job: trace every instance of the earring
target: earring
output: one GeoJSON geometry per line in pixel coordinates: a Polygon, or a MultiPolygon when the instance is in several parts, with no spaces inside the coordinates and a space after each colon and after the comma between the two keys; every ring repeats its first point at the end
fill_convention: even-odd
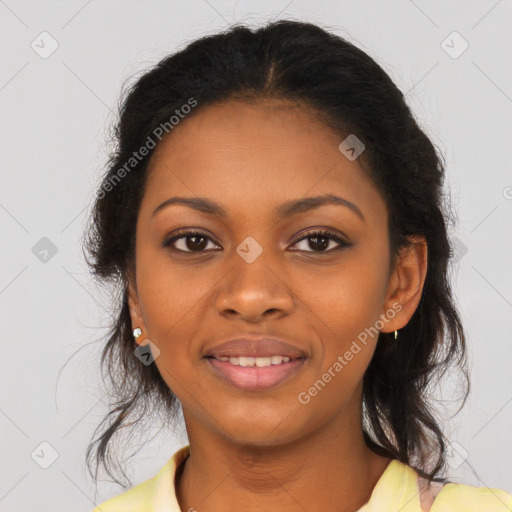
{"type": "Polygon", "coordinates": [[[142,331],[138,326],[135,330],[134,328],[133,335],[136,339],[141,336],[142,332],[142,331]]]}
{"type": "Polygon", "coordinates": [[[394,335],[395,340],[396,340],[398,336],[397,331],[396,329],[394,335]]]}

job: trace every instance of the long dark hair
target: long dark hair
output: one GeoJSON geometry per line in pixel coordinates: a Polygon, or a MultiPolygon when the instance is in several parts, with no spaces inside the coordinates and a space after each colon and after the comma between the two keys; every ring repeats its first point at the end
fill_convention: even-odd
{"type": "Polygon", "coordinates": [[[183,114],[193,115],[206,105],[233,99],[275,98],[297,102],[312,109],[322,121],[343,136],[354,134],[367,146],[360,158],[364,170],[377,186],[386,202],[389,214],[389,237],[393,261],[414,235],[424,235],[428,245],[428,270],[419,306],[396,340],[388,333],[380,333],[374,356],[364,376],[363,391],[364,435],[368,446],[376,452],[411,465],[428,478],[437,477],[446,466],[446,440],[435,416],[431,398],[432,388],[451,366],[459,367],[464,378],[464,402],[469,389],[463,328],[453,299],[448,276],[452,252],[447,233],[448,223],[454,220],[443,194],[444,162],[440,153],[418,125],[401,92],[386,73],[371,57],[343,38],[311,23],[281,20],[253,30],[243,25],[236,25],[221,33],[195,40],[182,50],[165,58],[130,86],[120,102],[120,113],[114,136],[116,145],[97,193],[84,240],[84,256],[96,279],[118,290],[116,309],[100,363],[107,369],[111,385],[112,407],[95,431],[93,437],[104,427],[100,435],[87,447],[87,464],[96,454],[96,478],[100,462],[112,478],[111,467],[121,466],[112,461],[112,442],[116,434],[127,428],[134,429],[157,409],[175,420],[181,406],[154,364],[144,366],[136,356],[127,297],[127,277],[135,266],[135,228],[147,174],[147,165],[153,149],[142,157],[139,148],[155,146],[163,132],[170,133],[183,114]]]}

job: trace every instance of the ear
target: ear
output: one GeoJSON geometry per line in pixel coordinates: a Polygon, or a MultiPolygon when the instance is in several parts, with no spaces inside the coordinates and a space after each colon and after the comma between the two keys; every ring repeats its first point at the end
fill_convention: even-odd
{"type": "Polygon", "coordinates": [[[395,316],[387,321],[380,332],[392,332],[405,326],[413,315],[417,308],[420,301],[427,272],[428,258],[428,248],[424,237],[420,236],[410,237],[411,243],[401,251],[388,282],[388,288],[382,316],[386,317],[386,312],[392,310],[396,311],[395,316]],[[400,305],[401,309],[397,306],[400,305]]]}
{"type": "Polygon", "coordinates": [[[140,300],[137,291],[136,282],[133,273],[129,272],[127,276],[127,297],[131,320],[132,327],[132,331],[137,327],[142,330],[142,334],[137,339],[133,338],[138,345],[143,345],[143,341],[148,337],[144,321],[140,304],[140,300]]]}

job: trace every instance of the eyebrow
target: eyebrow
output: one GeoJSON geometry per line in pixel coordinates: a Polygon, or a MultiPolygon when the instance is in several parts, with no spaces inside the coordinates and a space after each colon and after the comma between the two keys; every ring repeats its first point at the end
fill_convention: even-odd
{"type": "MultiPolygon", "coordinates": [[[[358,206],[344,198],[330,194],[325,194],[320,196],[308,197],[296,200],[289,201],[279,206],[276,210],[278,218],[283,219],[299,213],[303,213],[325,205],[338,205],[347,207],[356,214],[364,221],[365,219],[361,211],[358,206]]],[[[225,209],[218,203],[209,199],[203,198],[171,197],[156,207],[151,216],[154,217],[158,212],[167,207],[174,204],[180,204],[207,214],[218,216],[226,219],[228,215],[225,209]]]]}

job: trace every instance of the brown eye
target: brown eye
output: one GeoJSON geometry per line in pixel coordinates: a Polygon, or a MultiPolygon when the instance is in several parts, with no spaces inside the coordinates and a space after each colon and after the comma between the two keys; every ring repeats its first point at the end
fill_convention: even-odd
{"type": "Polygon", "coordinates": [[[218,247],[206,234],[196,231],[182,231],[177,234],[163,243],[163,247],[171,247],[177,251],[186,252],[202,252],[207,249],[209,241],[214,247],[218,247]]]}
{"type": "Polygon", "coordinates": [[[309,239],[308,245],[312,250],[305,248],[298,250],[305,250],[306,252],[329,253],[351,245],[343,240],[335,234],[329,231],[313,231],[308,233],[294,244],[295,245],[305,240],[309,239]],[[332,247],[331,243],[338,244],[338,247],[332,247]]]}

